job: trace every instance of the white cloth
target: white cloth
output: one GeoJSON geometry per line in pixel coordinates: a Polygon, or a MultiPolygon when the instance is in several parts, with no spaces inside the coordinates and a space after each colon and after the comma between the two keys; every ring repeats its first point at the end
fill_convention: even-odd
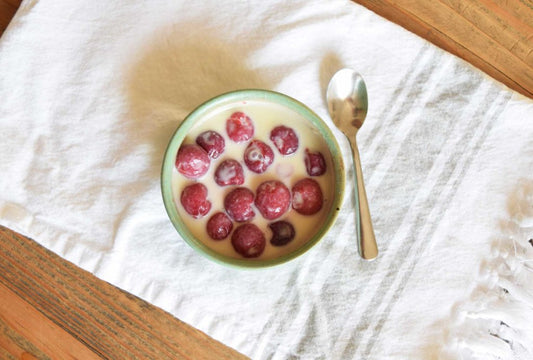
{"type": "MultiPolygon", "coordinates": [[[[533,355],[533,247],[527,242],[533,235],[533,102],[509,90],[473,67],[360,6],[348,1],[138,1],[25,0],[0,42],[0,224],[23,233],[95,275],[162,308],[218,340],[255,359],[458,359],[531,359],[533,355]],[[359,259],[354,235],[353,172],[349,171],[345,203],[337,223],[319,245],[298,259],[278,267],[253,271],[232,269],[208,261],[181,240],[168,219],[160,196],[159,175],[163,153],[170,137],[184,116],[200,103],[221,92],[242,88],[264,88],[283,92],[307,104],[331,125],[323,95],[330,75],[343,66],[360,71],[368,85],[370,108],[366,122],[358,136],[365,180],[381,255],[370,264],[359,259]]],[[[350,164],[348,142],[334,129],[346,155],[345,163],[350,164]]]]}

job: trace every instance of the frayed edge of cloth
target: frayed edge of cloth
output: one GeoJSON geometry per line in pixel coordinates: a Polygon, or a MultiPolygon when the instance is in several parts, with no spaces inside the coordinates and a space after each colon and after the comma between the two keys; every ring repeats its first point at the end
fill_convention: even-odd
{"type": "Polygon", "coordinates": [[[522,181],[509,200],[508,206],[511,219],[501,224],[502,233],[493,243],[490,258],[483,263],[480,270],[479,281],[467,300],[456,304],[452,311],[452,322],[439,357],[440,360],[501,359],[533,360],[533,181],[522,181]]]}

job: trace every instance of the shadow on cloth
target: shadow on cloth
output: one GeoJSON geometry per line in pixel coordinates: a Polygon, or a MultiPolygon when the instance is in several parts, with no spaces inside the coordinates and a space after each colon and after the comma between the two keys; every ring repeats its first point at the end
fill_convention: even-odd
{"type": "Polygon", "coordinates": [[[188,113],[205,101],[219,94],[238,89],[253,88],[272,89],[277,81],[266,79],[246,65],[245,60],[249,57],[251,50],[245,48],[242,44],[225,42],[209,30],[203,29],[201,25],[191,24],[174,28],[168,28],[154,34],[153,39],[139,56],[139,60],[126,72],[125,85],[125,93],[130,110],[127,115],[132,128],[126,129],[139,143],[149,145],[152,158],[151,170],[159,169],[167,144],[175,130],[188,113]]]}
{"type": "Polygon", "coordinates": [[[341,69],[345,67],[342,61],[337,54],[331,52],[327,52],[324,56],[320,64],[319,72],[320,94],[322,94],[323,105],[327,108],[326,93],[329,82],[335,73],[341,69]]]}

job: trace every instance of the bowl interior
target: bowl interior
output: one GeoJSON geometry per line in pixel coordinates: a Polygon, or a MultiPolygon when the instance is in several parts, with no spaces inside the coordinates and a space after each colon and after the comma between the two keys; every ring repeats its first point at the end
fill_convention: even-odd
{"type": "Polygon", "coordinates": [[[345,184],[345,171],[339,146],[333,134],[325,122],[306,106],[298,101],[280,93],[266,90],[240,90],[220,95],[206,102],[198,107],[187,116],[179,126],[169,142],[164,158],[161,177],[161,185],[164,204],[170,220],[178,232],[187,243],[201,254],[216,262],[231,266],[251,268],[265,267],[280,264],[295,258],[304,253],[319,241],[334,223],[342,204],[345,184]],[[315,234],[301,246],[294,251],[272,259],[240,259],[224,255],[212,249],[196,238],[184,222],[175,204],[174,193],[172,187],[176,155],[183,141],[196,124],[213,111],[218,109],[247,101],[262,101],[283,106],[297,113],[311,123],[324,139],[331,155],[334,174],[334,187],[332,203],[323,223],[315,234]]]}

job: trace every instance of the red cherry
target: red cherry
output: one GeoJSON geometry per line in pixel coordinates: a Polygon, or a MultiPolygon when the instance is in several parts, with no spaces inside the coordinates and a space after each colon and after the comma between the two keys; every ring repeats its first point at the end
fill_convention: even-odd
{"type": "Polygon", "coordinates": [[[196,179],[204,175],[209,170],[210,160],[208,154],[202,147],[194,144],[186,144],[181,146],[177,154],[175,165],[177,170],[186,177],[192,179],[196,179]]]}
{"type": "Polygon", "coordinates": [[[309,149],[305,149],[305,154],[304,159],[306,167],[307,173],[311,176],[319,176],[325,173],[326,169],[326,163],[322,153],[318,152],[314,153],[310,152],[309,149]]]}
{"type": "Polygon", "coordinates": [[[254,126],[251,118],[242,112],[234,112],[226,121],[226,130],[228,135],[230,139],[238,143],[247,141],[251,139],[254,133],[254,126]]]}
{"type": "Polygon", "coordinates": [[[295,236],[295,230],[292,224],[284,220],[280,220],[270,224],[269,227],[272,231],[273,235],[270,241],[271,244],[275,246],[283,246],[287,244],[293,240],[295,236]]]}
{"type": "Polygon", "coordinates": [[[209,236],[214,240],[221,240],[226,238],[231,232],[233,228],[233,224],[230,218],[226,214],[221,212],[217,212],[209,219],[206,225],[206,229],[209,236]]]}
{"type": "Polygon", "coordinates": [[[196,143],[203,148],[211,159],[216,159],[224,152],[225,146],[225,141],[223,137],[217,132],[211,130],[207,130],[198,135],[196,139],[196,143]]]}
{"type": "Polygon", "coordinates": [[[288,155],[294,153],[298,149],[299,143],[298,137],[293,129],[285,126],[277,126],[271,131],[270,135],[270,139],[274,144],[278,150],[282,155],[288,155]]]}
{"type": "Polygon", "coordinates": [[[276,180],[264,181],[259,185],[256,191],[255,204],[257,208],[265,219],[272,220],[278,218],[288,210],[290,206],[291,197],[289,189],[280,181],[276,180]]]}
{"type": "Polygon", "coordinates": [[[263,252],[265,248],[266,242],[263,232],[254,224],[250,223],[246,223],[239,226],[233,233],[231,239],[232,244],[236,252],[247,258],[252,258],[260,256],[263,252]]]}
{"type": "Polygon", "coordinates": [[[253,140],[247,147],[244,152],[244,161],[247,167],[252,171],[259,174],[265,172],[267,168],[271,165],[274,159],[274,154],[271,148],[267,144],[262,141],[258,140],[253,140]]]}
{"type": "Polygon", "coordinates": [[[243,187],[238,187],[233,190],[227,194],[224,200],[224,206],[227,213],[232,219],[238,222],[243,222],[251,219],[255,216],[255,212],[253,210],[251,206],[253,204],[254,196],[253,192],[247,188],[243,187]]]}
{"type": "Polygon", "coordinates": [[[243,169],[241,165],[238,161],[232,159],[228,159],[219,164],[219,165],[215,171],[215,181],[218,185],[222,186],[233,185],[242,185],[244,182],[244,174],[243,169]]]}
{"type": "Polygon", "coordinates": [[[299,213],[305,215],[311,215],[317,213],[322,208],[323,202],[323,196],[319,183],[313,179],[309,178],[304,178],[295,184],[292,189],[292,207],[299,213]]]}
{"type": "Polygon", "coordinates": [[[180,201],[186,212],[196,219],[200,218],[204,216],[208,213],[211,208],[211,202],[207,198],[208,191],[206,186],[200,183],[195,183],[184,188],[181,194],[180,201]]]}

